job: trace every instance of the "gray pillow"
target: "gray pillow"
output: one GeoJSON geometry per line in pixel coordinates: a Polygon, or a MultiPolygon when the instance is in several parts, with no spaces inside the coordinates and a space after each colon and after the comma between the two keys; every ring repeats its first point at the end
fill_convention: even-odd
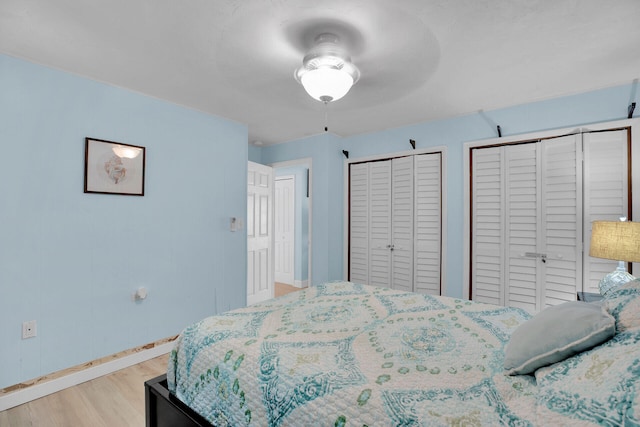
{"type": "Polygon", "coordinates": [[[582,302],[568,302],[555,306],[549,307],[521,325],[514,331],[506,348],[505,353],[504,367],[509,375],[529,374],[541,367],[555,363],[586,350],[606,341],[615,335],[615,320],[601,305],[582,302]]]}

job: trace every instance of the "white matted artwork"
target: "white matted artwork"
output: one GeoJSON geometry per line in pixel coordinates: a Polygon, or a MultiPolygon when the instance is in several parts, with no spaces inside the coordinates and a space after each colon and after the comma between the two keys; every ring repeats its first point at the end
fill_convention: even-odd
{"type": "Polygon", "coordinates": [[[145,159],[145,147],[131,145],[91,138],[85,138],[85,170],[84,193],[91,193],[133,195],[144,196],[145,159]]]}

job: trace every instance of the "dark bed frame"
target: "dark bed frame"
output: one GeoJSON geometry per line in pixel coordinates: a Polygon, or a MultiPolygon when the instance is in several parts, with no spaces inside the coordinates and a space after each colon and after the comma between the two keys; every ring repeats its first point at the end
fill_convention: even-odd
{"type": "Polygon", "coordinates": [[[146,427],[215,427],[168,391],[166,374],[154,378],[149,380],[144,383],[145,389],[145,405],[146,427]]]}

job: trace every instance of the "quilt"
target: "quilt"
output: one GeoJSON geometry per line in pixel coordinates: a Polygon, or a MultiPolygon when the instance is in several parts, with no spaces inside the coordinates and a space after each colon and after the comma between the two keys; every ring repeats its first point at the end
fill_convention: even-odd
{"type": "Polygon", "coordinates": [[[544,371],[542,381],[551,384],[540,403],[538,382],[533,375],[509,376],[504,373],[504,350],[512,331],[532,316],[523,310],[489,305],[455,298],[418,294],[345,282],[335,282],[312,287],[273,300],[210,317],[188,327],[181,333],[170,356],[167,376],[169,391],[216,426],[493,426],[498,425],[533,426],[541,416],[546,425],[599,425],[599,418],[577,415],[567,404],[567,392],[572,386],[561,379],[574,364],[559,370],[544,371]]]}

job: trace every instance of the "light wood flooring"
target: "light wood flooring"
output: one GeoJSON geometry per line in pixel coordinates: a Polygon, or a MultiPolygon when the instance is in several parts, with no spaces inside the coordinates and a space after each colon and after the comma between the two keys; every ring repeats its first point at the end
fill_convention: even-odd
{"type": "MultiPolygon", "coordinates": [[[[41,427],[101,427],[141,427],[145,426],[144,382],[166,372],[168,358],[167,354],[96,379],[78,385],[7,410],[0,412],[0,427],[26,427],[30,426],[41,427]]],[[[300,288],[280,283],[275,283],[275,297],[300,290],[300,288]]]]}
{"type": "Polygon", "coordinates": [[[277,282],[275,282],[274,296],[277,297],[282,296],[289,293],[301,290],[303,288],[300,288],[286,284],[277,282]]]}
{"type": "Polygon", "coordinates": [[[0,427],[25,427],[29,426],[46,427],[97,427],[102,426],[141,427],[145,426],[144,382],[166,372],[168,358],[167,354],[61,391],[4,411],[0,412],[0,427]]]}

